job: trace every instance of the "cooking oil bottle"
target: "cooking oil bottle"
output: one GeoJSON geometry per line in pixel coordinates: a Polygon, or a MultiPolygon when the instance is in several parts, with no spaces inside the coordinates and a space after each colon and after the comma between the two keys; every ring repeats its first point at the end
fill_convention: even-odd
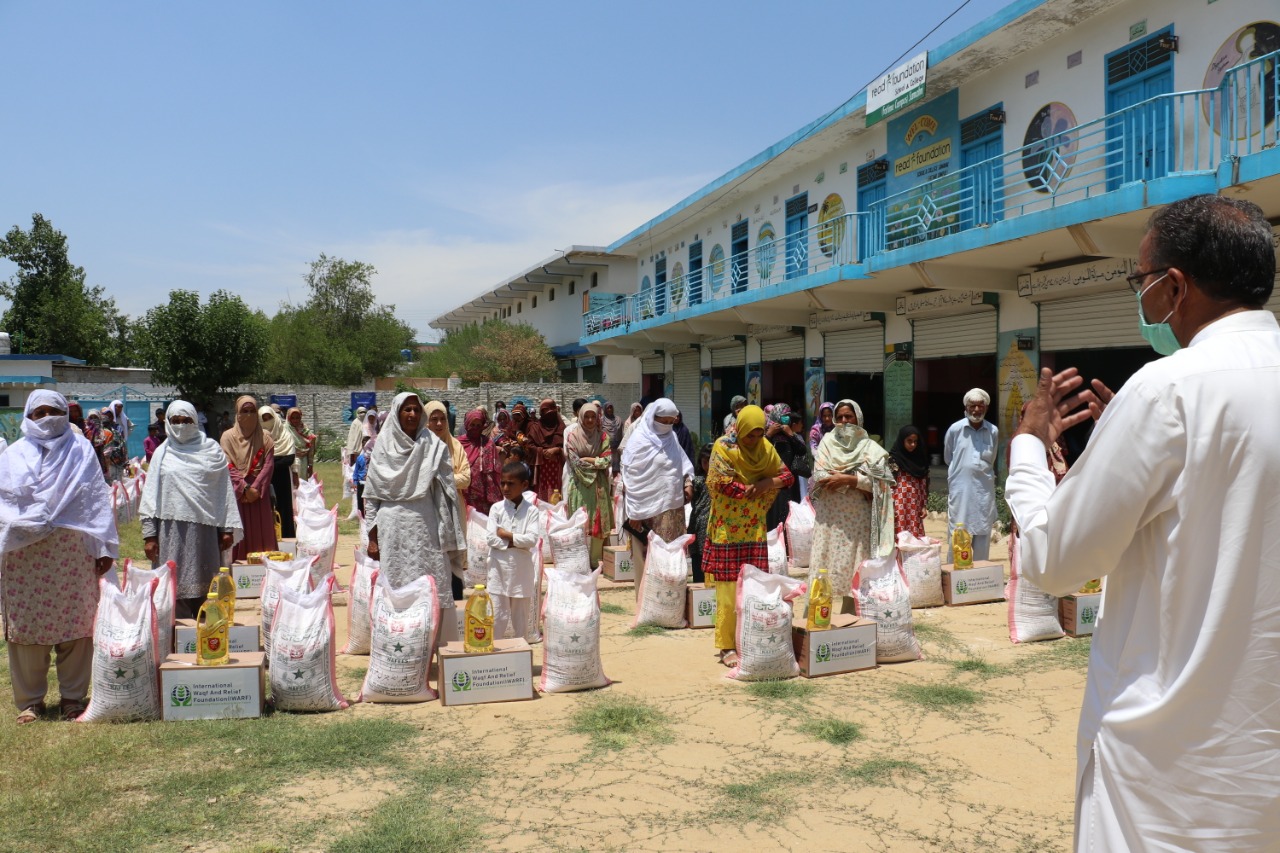
{"type": "Polygon", "coordinates": [[[468,653],[488,653],[494,651],[494,613],[492,601],[483,584],[476,584],[472,595],[467,601],[465,611],[465,624],[464,651],[468,653]]]}
{"type": "Polygon", "coordinates": [[[274,521],[274,526],[277,542],[282,538],[282,518],[279,511],[273,511],[274,521]]]}
{"type": "Polygon", "coordinates": [[[220,567],[218,574],[211,580],[208,594],[215,595],[224,607],[226,617],[229,625],[234,622],[236,606],[236,589],[233,577],[228,567],[220,567]]]}
{"type": "Polygon", "coordinates": [[[228,632],[229,620],[226,616],[223,604],[214,592],[210,592],[199,611],[197,619],[197,633],[196,664],[203,666],[217,666],[229,663],[229,647],[228,632]]]}
{"type": "Polygon", "coordinates": [[[812,581],[809,593],[807,621],[807,627],[808,631],[825,630],[831,628],[831,616],[832,596],[830,582],[825,568],[820,568],[817,576],[812,581]]]}
{"type": "Polygon", "coordinates": [[[1101,591],[1101,579],[1092,579],[1084,584],[1078,591],[1076,595],[1086,595],[1095,594],[1101,591]]]}
{"type": "Polygon", "coordinates": [[[951,542],[954,569],[969,569],[973,567],[972,538],[964,523],[957,523],[953,531],[951,542]]]}

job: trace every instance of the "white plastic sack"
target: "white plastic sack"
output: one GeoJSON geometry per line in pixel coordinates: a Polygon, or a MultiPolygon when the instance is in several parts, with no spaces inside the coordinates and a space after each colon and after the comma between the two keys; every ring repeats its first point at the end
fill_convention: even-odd
{"type": "Polygon", "coordinates": [[[685,610],[688,569],[686,559],[688,546],[696,539],[693,535],[682,535],[670,543],[652,530],[648,536],[647,554],[637,598],[637,612],[632,626],[651,625],[668,628],[687,628],[685,610]]]}
{"type": "Polygon", "coordinates": [[[809,568],[815,521],[815,513],[810,503],[806,500],[798,503],[791,502],[788,516],[785,523],[787,544],[791,564],[800,568],[809,568]]]}
{"type": "Polygon", "coordinates": [[[263,648],[269,665],[271,655],[272,629],[280,598],[280,588],[287,587],[301,593],[311,590],[311,569],[318,558],[310,556],[303,556],[290,561],[279,562],[264,558],[265,572],[260,600],[261,614],[261,632],[263,648]]]}
{"type": "Polygon", "coordinates": [[[787,576],[788,572],[786,546],[784,535],[784,525],[780,524],[777,528],[769,531],[767,535],[768,559],[769,563],[768,568],[769,573],[778,575],[787,576]]]}
{"type": "Polygon", "coordinates": [[[1009,542],[1010,566],[1010,580],[1006,586],[1005,595],[1008,602],[1008,624],[1011,643],[1019,643],[1056,639],[1065,635],[1058,613],[1058,598],[1049,594],[1028,580],[1020,576],[1018,549],[1019,539],[1015,534],[1009,542]]]}
{"type": "MultiPolygon", "coordinates": [[[[345,459],[346,455],[344,451],[342,462],[341,460],[343,486],[342,499],[355,499],[355,490],[353,480],[354,467],[345,459]]],[[[355,509],[353,508],[352,512],[354,516],[355,509]]]]}
{"type": "Polygon", "coordinates": [[[567,518],[554,514],[549,515],[547,521],[547,541],[551,549],[554,565],[562,570],[585,574],[591,573],[590,558],[590,540],[587,533],[588,523],[588,515],[585,507],[580,507],[571,517],[567,518]]]}
{"type": "Polygon", "coordinates": [[[903,569],[909,586],[911,606],[915,608],[941,606],[945,603],[942,586],[942,544],[941,540],[932,538],[919,539],[904,529],[897,534],[897,545],[903,569]]]}
{"type": "Polygon", "coordinates": [[[430,686],[429,669],[439,627],[440,612],[434,577],[422,576],[399,588],[392,588],[384,575],[379,574],[375,580],[371,609],[372,635],[369,665],[358,701],[400,703],[429,701],[438,697],[430,686]]]}
{"type": "Polygon", "coordinates": [[[895,551],[884,557],[868,559],[859,566],[853,581],[853,591],[859,616],[877,622],[877,663],[884,663],[917,660],[922,657],[920,646],[914,634],[910,595],[905,576],[895,551]]]}
{"type": "Polygon", "coordinates": [[[369,655],[371,646],[371,609],[374,579],[379,569],[379,562],[369,557],[362,547],[354,550],[354,564],[348,594],[348,638],[346,644],[340,653],[351,655],[369,655]]]}
{"type": "Polygon", "coordinates": [[[335,580],[330,572],[311,592],[299,592],[282,586],[272,629],[272,647],[269,666],[269,677],[274,707],[282,711],[325,711],[345,709],[348,705],[338,687],[335,666],[335,634],[331,595],[335,580]]]}
{"type": "Polygon", "coordinates": [[[159,649],[154,601],[158,579],[136,584],[132,589],[122,589],[116,572],[109,572],[100,579],[100,595],[94,628],[94,646],[92,666],[92,694],[86,712],[77,719],[81,722],[104,722],[160,719],[161,714],[158,667],[162,659],[159,649]]]}
{"type": "Polygon", "coordinates": [[[600,654],[600,608],[597,587],[600,568],[586,575],[552,568],[546,570],[547,590],[542,609],[544,658],[539,688],[543,693],[559,693],[603,687],[611,683],[603,672],[600,654]]]}
{"type": "Polygon", "coordinates": [[[308,510],[298,517],[296,528],[297,556],[316,556],[320,558],[313,567],[312,574],[313,588],[334,569],[337,539],[337,505],[332,510],[320,511],[308,510]]]}
{"type": "Polygon", "coordinates": [[[464,585],[468,588],[487,583],[487,564],[490,548],[487,538],[488,516],[471,507],[467,507],[466,539],[467,551],[467,567],[464,573],[464,585]]]}
{"type": "Polygon", "coordinates": [[[158,644],[157,651],[159,661],[163,662],[174,649],[175,616],[177,583],[176,566],[173,561],[168,561],[153,569],[142,569],[134,565],[132,559],[125,559],[124,564],[124,590],[129,593],[142,586],[150,585],[152,580],[157,581],[153,598],[153,603],[155,608],[158,644]]]}
{"type": "Polygon", "coordinates": [[[729,671],[726,677],[739,680],[759,680],[791,678],[800,675],[792,640],[793,600],[807,590],[805,582],[782,575],[763,572],[753,565],[745,564],[742,568],[737,590],[736,605],[737,616],[736,641],[739,663],[729,671]]]}

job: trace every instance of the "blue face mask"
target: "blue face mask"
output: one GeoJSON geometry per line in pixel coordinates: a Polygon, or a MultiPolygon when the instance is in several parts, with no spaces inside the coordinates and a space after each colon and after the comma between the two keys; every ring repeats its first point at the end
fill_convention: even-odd
{"type": "Polygon", "coordinates": [[[1181,349],[1181,345],[1167,320],[1174,314],[1173,310],[1161,321],[1157,323],[1148,323],[1145,317],[1142,304],[1142,298],[1145,293],[1165,279],[1169,274],[1166,273],[1136,295],[1139,310],[1140,332],[1142,336],[1152,347],[1159,354],[1163,356],[1171,355],[1181,349]]]}

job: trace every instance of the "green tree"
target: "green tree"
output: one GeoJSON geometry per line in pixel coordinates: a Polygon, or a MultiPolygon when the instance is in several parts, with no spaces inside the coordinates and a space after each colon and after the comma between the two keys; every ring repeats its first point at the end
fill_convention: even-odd
{"type": "Polygon", "coordinates": [[[11,304],[0,318],[0,322],[23,352],[61,354],[81,358],[92,364],[112,363],[120,356],[131,357],[131,352],[120,352],[121,340],[128,341],[128,319],[117,311],[114,300],[106,297],[103,288],[87,286],[85,270],[70,263],[67,237],[55,229],[43,215],[35,212],[29,232],[15,225],[0,241],[0,255],[17,265],[19,271],[8,281],[0,285],[0,295],[9,299],[11,304]]]}
{"type": "Polygon", "coordinates": [[[197,293],[185,290],[172,290],[167,304],[150,309],[139,324],[137,342],[145,363],[153,369],[156,381],[174,385],[182,397],[201,408],[207,408],[218,391],[236,386],[250,379],[261,370],[265,358],[268,321],[261,312],[251,310],[238,296],[220,290],[212,294],[203,306],[197,293]]]}
{"type": "Polygon", "coordinates": [[[394,317],[394,306],[383,306],[376,303],[371,280],[377,270],[370,264],[321,255],[304,277],[309,289],[308,302],[298,306],[285,304],[271,321],[269,352],[263,374],[266,381],[310,384],[355,385],[369,377],[387,374],[402,361],[401,350],[411,345],[415,330],[394,317]]]}
{"type": "Polygon", "coordinates": [[[450,331],[434,352],[425,353],[410,371],[411,375],[446,378],[455,373],[467,384],[483,382],[553,381],[558,379],[555,359],[540,332],[526,324],[514,324],[501,320],[487,320],[481,324],[464,326],[450,331]]]}

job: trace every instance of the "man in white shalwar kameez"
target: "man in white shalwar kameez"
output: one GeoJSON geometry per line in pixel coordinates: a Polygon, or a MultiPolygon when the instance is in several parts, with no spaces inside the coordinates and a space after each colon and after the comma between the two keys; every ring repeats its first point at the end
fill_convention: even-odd
{"type": "Polygon", "coordinates": [[[1105,576],[1104,599],[1095,631],[1078,737],[1076,849],[1083,851],[1272,851],[1280,849],[1280,444],[1273,429],[1280,406],[1280,326],[1265,305],[1273,289],[1275,261],[1271,227],[1255,204],[1199,195],[1173,204],[1153,216],[1133,277],[1143,335],[1165,358],[1141,368],[1113,398],[1101,383],[1070,398],[1083,381],[1072,369],[1051,377],[1047,371],[1012,444],[1007,496],[1020,529],[1020,566],[1027,579],[1054,595],[1070,594],[1091,577],[1105,576]],[[1044,451],[1060,432],[1090,416],[1100,417],[1088,447],[1055,491],[1044,451]]]}
{"type": "Polygon", "coordinates": [[[944,438],[944,461],[948,466],[948,540],[946,550],[949,554],[951,537],[957,523],[963,523],[973,539],[972,554],[974,560],[988,560],[991,530],[997,518],[995,494],[995,465],[999,444],[998,428],[984,418],[990,403],[990,395],[981,388],[973,388],[964,397],[966,417],[951,425],[944,438]]]}

